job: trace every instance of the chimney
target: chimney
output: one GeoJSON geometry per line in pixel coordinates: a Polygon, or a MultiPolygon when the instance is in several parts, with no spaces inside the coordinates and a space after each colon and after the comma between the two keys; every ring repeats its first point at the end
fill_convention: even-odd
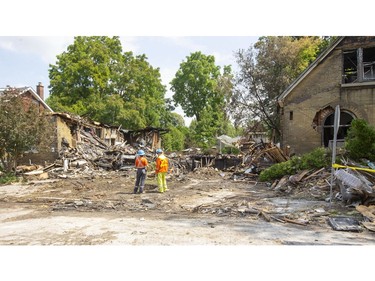
{"type": "Polygon", "coordinates": [[[37,93],[42,100],[44,100],[44,87],[41,82],[39,82],[36,88],[37,93]]]}

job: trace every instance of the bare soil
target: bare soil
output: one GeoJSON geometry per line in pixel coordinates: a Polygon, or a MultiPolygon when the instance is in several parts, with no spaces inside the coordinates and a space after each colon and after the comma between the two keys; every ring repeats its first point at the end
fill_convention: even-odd
{"type": "Polygon", "coordinates": [[[134,182],[134,174],[127,172],[99,172],[69,176],[63,179],[28,180],[28,182],[0,186],[0,245],[371,245],[375,244],[375,234],[364,228],[359,231],[335,231],[327,222],[328,218],[334,216],[347,216],[362,219],[359,213],[353,208],[344,207],[341,202],[326,202],[327,193],[312,196],[309,192],[297,189],[293,194],[279,194],[266,185],[255,181],[235,181],[230,174],[210,169],[202,169],[195,173],[168,178],[169,191],[161,194],[157,192],[156,179],[152,176],[148,176],[144,194],[133,194],[134,182]]]}

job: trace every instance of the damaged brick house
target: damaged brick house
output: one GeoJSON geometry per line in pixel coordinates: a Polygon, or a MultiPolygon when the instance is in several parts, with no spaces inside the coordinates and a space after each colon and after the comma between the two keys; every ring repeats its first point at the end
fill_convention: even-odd
{"type": "Polygon", "coordinates": [[[333,139],[333,130],[335,109],[338,104],[340,108],[340,122],[337,139],[343,142],[352,121],[357,118],[366,120],[370,125],[375,126],[375,37],[367,36],[346,36],[338,38],[278,97],[278,104],[282,130],[281,143],[282,148],[289,146],[292,152],[299,154],[308,152],[319,146],[329,147],[333,139]]]}
{"type": "Polygon", "coordinates": [[[112,146],[126,142],[128,144],[136,146],[147,146],[152,149],[156,147],[160,147],[160,134],[164,130],[155,128],[148,128],[140,130],[124,130],[117,126],[108,125],[75,115],[58,112],[52,112],[47,114],[51,116],[56,128],[56,136],[55,141],[51,147],[51,151],[42,153],[26,154],[23,162],[38,164],[51,163],[62,156],[58,153],[65,147],[76,148],[81,144],[88,143],[104,150],[108,149],[112,146]]]}
{"type": "MultiPolygon", "coordinates": [[[[147,128],[140,130],[125,130],[118,126],[114,126],[100,123],[83,117],[66,113],[55,112],[44,102],[44,87],[40,82],[35,91],[30,87],[17,88],[22,96],[26,106],[31,103],[37,104],[41,111],[45,110],[47,115],[51,117],[54,124],[56,136],[54,141],[51,145],[50,151],[46,152],[39,152],[35,150],[29,151],[25,153],[23,158],[18,161],[19,164],[36,164],[43,165],[47,163],[52,163],[60,157],[59,153],[64,146],[75,148],[80,144],[90,139],[93,142],[104,149],[117,144],[125,142],[131,145],[146,145],[152,149],[159,147],[161,141],[160,136],[165,130],[154,128],[147,128]]],[[[1,94],[2,89],[0,89],[1,94]]]]}

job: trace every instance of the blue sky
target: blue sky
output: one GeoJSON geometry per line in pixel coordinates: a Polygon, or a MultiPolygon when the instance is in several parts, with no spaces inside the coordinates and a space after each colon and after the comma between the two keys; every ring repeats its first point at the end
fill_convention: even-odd
{"type": "MultiPolygon", "coordinates": [[[[169,90],[170,86],[169,83],[173,78],[181,62],[185,60],[192,52],[199,51],[207,55],[211,55],[215,56],[216,64],[220,66],[229,65],[236,66],[234,52],[240,49],[246,49],[257,41],[257,36],[190,36],[186,37],[164,36],[126,36],[120,38],[122,43],[123,51],[133,51],[135,55],[142,54],[146,54],[149,63],[155,68],[159,68],[161,75],[163,84],[167,86],[168,91],[166,96],[171,97],[173,93],[169,90]]],[[[56,56],[67,50],[67,46],[74,42],[74,36],[0,36],[0,88],[4,87],[8,85],[17,87],[22,86],[30,86],[35,89],[37,84],[40,82],[45,86],[45,98],[48,98],[49,74],[48,76],[49,64],[56,64],[56,56]]],[[[177,112],[183,116],[183,113],[180,108],[177,112]]],[[[190,119],[186,117],[187,124],[190,119]]]]}
{"type": "MultiPolygon", "coordinates": [[[[361,20],[362,26],[350,25],[342,26],[342,15],[346,13],[350,0],[342,0],[343,4],[338,6],[335,1],[315,0],[313,6],[296,5],[296,0],[279,0],[260,1],[238,0],[225,1],[201,0],[160,0],[120,1],[116,0],[96,1],[79,1],[73,0],[55,1],[49,6],[44,0],[14,0],[2,3],[2,15],[0,19],[0,87],[11,86],[30,86],[35,88],[39,81],[45,86],[45,96],[48,96],[48,87],[49,83],[48,72],[49,64],[54,64],[57,55],[66,50],[67,46],[72,43],[75,35],[94,35],[121,36],[123,51],[132,51],[136,54],[146,54],[151,65],[160,68],[163,83],[169,89],[169,84],[180,64],[191,52],[200,51],[207,55],[214,55],[217,65],[235,64],[233,52],[241,48],[246,48],[257,41],[258,36],[282,35],[374,35],[371,24],[365,24],[366,19],[371,20],[371,16],[361,20]]],[[[366,0],[361,3],[369,10],[374,1],[366,0]]],[[[169,90],[166,97],[173,95],[169,90]]],[[[184,114],[179,109],[177,113],[184,114]]]]}

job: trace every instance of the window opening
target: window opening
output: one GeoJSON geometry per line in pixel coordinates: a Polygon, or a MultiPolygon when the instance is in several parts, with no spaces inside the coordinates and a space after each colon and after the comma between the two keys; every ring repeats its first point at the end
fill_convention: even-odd
{"type": "Polygon", "coordinates": [[[289,119],[292,120],[293,120],[293,111],[290,111],[289,115],[289,119]]]}
{"type": "Polygon", "coordinates": [[[344,55],[344,81],[342,82],[347,83],[351,83],[356,82],[357,78],[357,51],[355,50],[350,50],[352,51],[347,51],[343,53],[344,55]]]}
{"type": "MultiPolygon", "coordinates": [[[[337,134],[337,140],[344,140],[347,135],[347,133],[351,125],[351,123],[354,118],[354,117],[351,113],[341,111],[340,116],[340,121],[339,128],[337,134]]],[[[328,116],[324,122],[323,131],[323,142],[325,147],[329,147],[329,142],[334,139],[334,112],[328,116]]]]}
{"type": "Polygon", "coordinates": [[[373,48],[368,48],[363,50],[363,64],[364,72],[363,70],[364,75],[363,79],[366,81],[367,80],[375,80],[375,47],[373,48]]]}
{"type": "Polygon", "coordinates": [[[343,83],[350,83],[371,81],[375,81],[375,47],[370,48],[361,48],[354,50],[343,51],[343,83]]]}

